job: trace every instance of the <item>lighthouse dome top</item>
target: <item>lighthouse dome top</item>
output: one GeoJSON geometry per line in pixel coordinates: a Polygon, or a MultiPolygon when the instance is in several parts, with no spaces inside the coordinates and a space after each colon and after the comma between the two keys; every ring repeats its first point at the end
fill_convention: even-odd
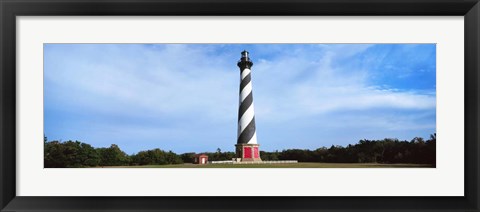
{"type": "Polygon", "coordinates": [[[249,52],[245,50],[241,52],[241,57],[237,64],[241,71],[242,70],[247,68],[249,69],[253,66],[253,62],[250,60],[249,56],[249,52]]]}
{"type": "Polygon", "coordinates": [[[249,52],[245,50],[241,52],[242,57],[244,57],[248,58],[248,56],[249,52]]]}

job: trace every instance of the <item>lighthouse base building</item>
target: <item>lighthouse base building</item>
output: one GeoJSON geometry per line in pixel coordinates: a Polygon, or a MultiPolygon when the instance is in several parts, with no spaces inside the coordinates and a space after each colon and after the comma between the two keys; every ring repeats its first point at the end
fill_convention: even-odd
{"type": "Polygon", "coordinates": [[[238,159],[241,161],[261,161],[259,149],[259,145],[257,144],[237,144],[235,145],[236,149],[236,155],[238,161],[238,159]]]}

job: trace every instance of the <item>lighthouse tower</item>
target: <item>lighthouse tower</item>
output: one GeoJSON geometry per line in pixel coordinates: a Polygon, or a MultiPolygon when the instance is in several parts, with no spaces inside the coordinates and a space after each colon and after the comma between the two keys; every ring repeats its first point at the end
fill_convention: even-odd
{"type": "Polygon", "coordinates": [[[240,69],[240,87],[239,104],[240,102],[238,117],[238,129],[236,149],[236,157],[241,159],[241,161],[261,161],[259,149],[259,144],[257,144],[254,110],[251,76],[251,68],[253,64],[249,57],[249,52],[244,50],[241,54],[241,58],[237,64],[240,69]]]}

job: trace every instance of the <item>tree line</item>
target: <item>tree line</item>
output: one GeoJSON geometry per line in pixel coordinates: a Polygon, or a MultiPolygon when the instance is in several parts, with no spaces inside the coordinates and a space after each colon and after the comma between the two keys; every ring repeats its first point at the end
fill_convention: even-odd
{"type": "Polygon", "coordinates": [[[410,141],[400,141],[397,139],[369,140],[365,139],[361,140],[356,144],[350,144],[345,147],[334,145],[328,148],[324,147],[313,150],[292,149],[273,152],[261,152],[262,160],[297,160],[300,162],[319,162],[342,163],[400,163],[427,164],[436,165],[436,134],[432,134],[428,140],[418,137],[416,137],[410,141]]]}
{"type": "MultiPolygon", "coordinates": [[[[261,160],[297,160],[301,162],[355,163],[402,163],[427,164],[436,165],[436,134],[432,134],[428,140],[418,137],[416,137],[409,141],[401,141],[397,139],[369,140],[365,139],[361,140],[356,144],[350,144],[345,147],[337,145],[333,145],[329,148],[323,147],[313,150],[303,149],[290,149],[272,152],[260,151],[261,160]]],[[[115,143],[109,147],[95,148],[88,144],[78,141],[47,141],[46,136],[44,139],[44,168],[51,168],[97,167],[102,166],[124,166],[147,165],[162,165],[171,164],[192,163],[196,153],[192,152],[180,154],[177,154],[171,151],[165,151],[158,148],[139,152],[135,154],[129,155],[124,152],[115,143]]],[[[201,153],[208,155],[210,161],[229,160],[235,157],[235,152],[222,152],[219,147],[215,152],[207,152],[201,153]]]]}
{"type": "Polygon", "coordinates": [[[45,136],[44,143],[44,168],[68,168],[87,167],[110,166],[122,166],[145,165],[155,165],[178,164],[183,163],[182,159],[176,154],[171,151],[164,151],[157,148],[152,150],[141,151],[136,154],[130,155],[127,154],[118,147],[118,145],[114,144],[107,148],[95,148],[88,144],[77,141],[68,141],[64,142],[56,141],[47,141],[45,136]]]}

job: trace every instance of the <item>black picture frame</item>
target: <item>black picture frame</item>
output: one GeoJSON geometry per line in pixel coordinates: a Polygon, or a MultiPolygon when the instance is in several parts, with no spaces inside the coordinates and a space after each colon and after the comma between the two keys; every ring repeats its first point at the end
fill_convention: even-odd
{"type": "Polygon", "coordinates": [[[373,210],[384,211],[435,211],[439,210],[458,211],[479,211],[479,158],[480,150],[478,129],[479,123],[479,91],[480,9],[479,0],[298,0],[140,0],[0,0],[1,17],[1,54],[0,61],[1,67],[0,76],[1,82],[0,103],[0,211],[185,211],[296,211],[300,210],[313,211],[321,210],[326,211],[369,211],[373,210]],[[16,47],[16,16],[161,16],[163,15],[212,15],[216,16],[237,15],[257,15],[262,16],[271,15],[288,16],[297,15],[301,16],[312,15],[316,16],[327,15],[343,16],[360,15],[395,15],[406,16],[410,15],[431,16],[464,16],[465,50],[465,190],[465,197],[249,197],[29,197],[16,195],[16,47]]]}

